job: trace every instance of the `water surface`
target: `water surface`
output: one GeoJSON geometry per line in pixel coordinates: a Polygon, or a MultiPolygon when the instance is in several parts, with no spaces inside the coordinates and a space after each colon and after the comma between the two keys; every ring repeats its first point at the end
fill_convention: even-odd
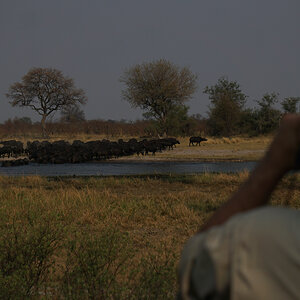
{"type": "Polygon", "coordinates": [[[84,176],[98,175],[102,176],[119,175],[131,175],[154,174],[193,174],[213,172],[222,173],[235,173],[243,171],[251,171],[257,163],[255,162],[176,162],[172,161],[168,162],[164,161],[158,162],[105,162],[73,164],[44,164],[30,163],[29,165],[14,167],[0,168],[0,175],[18,176],[27,175],[54,176],[65,176],[69,175],[84,176]]]}

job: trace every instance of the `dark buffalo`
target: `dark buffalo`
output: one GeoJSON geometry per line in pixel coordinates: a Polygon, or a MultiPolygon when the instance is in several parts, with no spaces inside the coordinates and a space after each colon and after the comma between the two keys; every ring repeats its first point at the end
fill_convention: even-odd
{"type": "Polygon", "coordinates": [[[23,155],[24,153],[23,143],[18,141],[12,140],[8,140],[10,141],[4,141],[0,142],[0,144],[4,145],[0,149],[0,157],[4,157],[6,155],[9,157],[13,156],[16,157],[23,155]]]}
{"type": "Polygon", "coordinates": [[[10,167],[17,166],[28,165],[29,161],[26,157],[25,159],[10,160],[6,160],[2,161],[1,167],[10,167]]]}
{"type": "Polygon", "coordinates": [[[199,136],[197,137],[190,137],[189,142],[189,146],[192,146],[190,145],[194,146],[194,144],[199,145],[200,147],[200,143],[204,141],[208,141],[207,140],[206,138],[203,138],[199,136]]]}
{"type": "Polygon", "coordinates": [[[177,139],[173,138],[164,138],[159,140],[160,144],[166,148],[170,149],[169,150],[173,149],[174,145],[176,148],[176,144],[180,144],[180,143],[177,139]]]}

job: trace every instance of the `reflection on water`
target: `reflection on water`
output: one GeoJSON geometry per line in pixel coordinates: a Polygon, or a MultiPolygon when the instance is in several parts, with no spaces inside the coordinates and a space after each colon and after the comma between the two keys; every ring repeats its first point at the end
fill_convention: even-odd
{"type": "Polygon", "coordinates": [[[233,173],[244,171],[251,171],[257,162],[103,162],[101,163],[64,164],[58,165],[29,163],[29,165],[14,167],[0,168],[0,174],[13,176],[18,175],[30,175],[53,176],[57,176],[74,175],[79,176],[100,175],[104,176],[115,175],[132,175],[173,173],[171,174],[192,174],[208,172],[233,173]]]}

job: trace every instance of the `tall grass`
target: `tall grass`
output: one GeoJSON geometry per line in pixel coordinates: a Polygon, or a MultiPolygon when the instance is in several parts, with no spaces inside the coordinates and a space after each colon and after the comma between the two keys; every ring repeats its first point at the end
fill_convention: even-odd
{"type": "MultiPolygon", "coordinates": [[[[181,250],[184,243],[247,177],[249,173],[245,172],[240,174],[207,174],[191,176],[180,175],[176,176],[163,175],[147,176],[69,178],[15,177],[0,177],[0,298],[7,299],[41,298],[86,299],[173,299],[176,292],[176,269],[181,250]]],[[[272,205],[289,205],[300,210],[300,186],[299,177],[295,182],[289,177],[285,178],[272,196],[272,205]]]]}

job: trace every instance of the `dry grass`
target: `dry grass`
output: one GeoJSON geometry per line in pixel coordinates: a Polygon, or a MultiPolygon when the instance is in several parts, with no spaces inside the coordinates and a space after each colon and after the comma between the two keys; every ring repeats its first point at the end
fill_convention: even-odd
{"type": "MultiPolygon", "coordinates": [[[[51,227],[56,228],[63,228],[62,246],[55,256],[55,264],[63,269],[66,263],[66,250],[64,250],[64,240],[71,240],[78,236],[95,236],[109,228],[124,234],[128,237],[127,245],[131,245],[128,256],[129,261],[125,271],[121,276],[123,284],[132,292],[135,280],[131,281],[132,272],[139,270],[138,278],[148,277],[149,287],[159,289],[163,287],[151,286],[157,274],[146,276],[143,272],[152,264],[153,270],[166,268],[166,261],[171,266],[165,274],[165,279],[168,284],[164,289],[176,289],[175,271],[181,248],[185,242],[226,199],[230,196],[247,177],[248,172],[237,174],[205,174],[192,176],[173,175],[110,177],[66,178],[19,177],[0,177],[0,202],[1,226],[18,223],[27,228],[28,222],[44,216],[51,217],[51,227]],[[148,260],[146,265],[141,264],[146,257],[156,259],[154,263],[148,260]]],[[[293,181],[293,177],[286,177],[278,187],[272,197],[272,205],[288,205],[300,210],[300,176],[295,175],[297,180],[293,181]]],[[[51,276],[51,281],[58,281],[63,272],[56,272],[51,276]]],[[[174,297],[172,293],[163,295],[161,299],[174,297]]],[[[125,251],[126,246],[118,251],[120,255],[125,251]]]]}

